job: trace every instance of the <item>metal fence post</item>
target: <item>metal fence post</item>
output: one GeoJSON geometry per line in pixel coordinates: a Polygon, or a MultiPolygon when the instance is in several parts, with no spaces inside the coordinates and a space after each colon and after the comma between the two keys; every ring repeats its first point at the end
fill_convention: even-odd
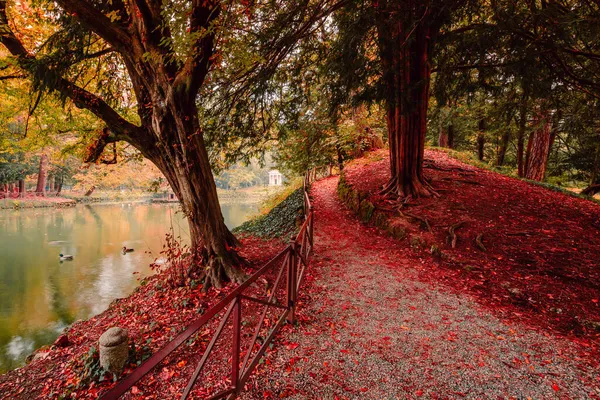
{"type": "Polygon", "coordinates": [[[232,372],[231,381],[234,386],[236,394],[239,394],[242,389],[239,384],[239,374],[240,348],[241,314],[242,310],[241,297],[237,295],[235,302],[233,313],[233,331],[232,354],[232,372]]]}
{"type": "Polygon", "coordinates": [[[310,253],[312,253],[312,249],[314,244],[314,215],[313,210],[311,205],[309,209],[309,218],[308,229],[310,249],[310,253]]]}
{"type": "Polygon", "coordinates": [[[291,324],[295,323],[296,289],[296,269],[297,265],[296,242],[296,238],[294,235],[291,239],[290,250],[290,255],[288,259],[287,294],[288,306],[289,312],[287,318],[287,322],[291,324]]]}

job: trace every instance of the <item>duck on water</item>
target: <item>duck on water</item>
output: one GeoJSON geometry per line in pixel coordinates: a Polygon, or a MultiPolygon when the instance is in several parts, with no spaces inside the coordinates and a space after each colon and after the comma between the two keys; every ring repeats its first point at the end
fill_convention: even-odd
{"type": "Polygon", "coordinates": [[[59,253],[59,257],[61,261],[73,260],[73,255],[66,255],[61,253],[60,255],[59,253]]]}

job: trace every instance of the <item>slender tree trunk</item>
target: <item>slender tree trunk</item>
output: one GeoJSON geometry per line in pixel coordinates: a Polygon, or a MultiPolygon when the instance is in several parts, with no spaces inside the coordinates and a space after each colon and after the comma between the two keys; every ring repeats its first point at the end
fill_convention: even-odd
{"type": "Polygon", "coordinates": [[[581,194],[585,195],[592,196],[600,192],[600,123],[598,123],[596,130],[597,133],[596,138],[596,145],[593,164],[590,178],[590,182],[589,186],[584,189],[581,194]]]}
{"type": "Polygon", "coordinates": [[[525,86],[523,92],[522,98],[520,103],[519,116],[519,124],[517,142],[517,153],[518,175],[519,177],[523,177],[525,173],[524,156],[524,150],[525,136],[527,120],[527,113],[528,93],[525,86]]]}
{"type": "Polygon", "coordinates": [[[505,162],[506,154],[510,140],[510,132],[509,130],[505,130],[502,135],[501,138],[501,142],[498,150],[497,159],[497,166],[503,166],[505,162]]]}
{"type": "Polygon", "coordinates": [[[540,116],[538,126],[531,133],[528,142],[525,165],[524,177],[528,179],[537,181],[541,181],[544,179],[549,155],[550,154],[552,137],[552,125],[551,118],[547,116],[540,116]]]}
{"type": "Polygon", "coordinates": [[[449,141],[448,134],[447,130],[446,130],[442,127],[439,132],[438,141],[438,146],[446,148],[449,147],[448,143],[449,141]]]}
{"type": "Polygon", "coordinates": [[[64,179],[62,176],[59,179],[57,187],[57,195],[60,195],[62,190],[64,179]]]}
{"type": "Polygon", "coordinates": [[[38,173],[38,177],[36,189],[36,194],[39,196],[44,196],[45,194],[46,180],[47,176],[48,160],[46,154],[41,154],[40,161],[38,173]]]}
{"type": "Polygon", "coordinates": [[[485,151],[485,138],[486,124],[484,119],[480,119],[478,126],[477,145],[477,152],[479,161],[483,161],[485,156],[484,149],[485,151]]]}
{"type": "Polygon", "coordinates": [[[342,153],[341,146],[338,144],[336,144],[336,150],[338,167],[340,172],[343,170],[344,164],[343,166],[344,159],[342,153]]]}
{"type": "Polygon", "coordinates": [[[448,125],[448,134],[447,132],[448,138],[448,148],[453,149],[454,147],[455,132],[455,128],[453,124],[452,123],[448,125]]]}

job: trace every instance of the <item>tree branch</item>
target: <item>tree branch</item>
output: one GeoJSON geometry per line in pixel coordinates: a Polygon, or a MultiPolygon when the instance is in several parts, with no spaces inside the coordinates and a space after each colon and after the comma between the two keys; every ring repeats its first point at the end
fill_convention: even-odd
{"type": "MultiPolygon", "coordinates": [[[[514,65],[519,63],[522,61],[510,61],[512,62],[490,63],[477,63],[473,64],[453,65],[447,69],[454,70],[468,70],[472,69],[491,68],[496,68],[514,65]]],[[[439,72],[442,68],[436,67],[431,70],[432,73],[439,72]]]]}
{"type": "Polygon", "coordinates": [[[165,45],[163,41],[168,38],[172,38],[171,32],[168,24],[164,19],[162,14],[161,1],[145,0],[135,0],[134,2],[138,12],[132,15],[133,20],[136,24],[140,35],[143,39],[141,45],[144,46],[147,52],[155,52],[161,56],[162,60],[162,66],[169,77],[173,79],[176,75],[178,68],[172,48],[172,44],[165,45]]]}
{"type": "MultiPolygon", "coordinates": [[[[101,98],[82,88],[64,78],[60,77],[55,82],[54,89],[64,96],[71,99],[77,107],[89,110],[99,118],[103,120],[114,133],[119,136],[119,140],[132,141],[137,134],[140,128],[126,120],[121,116],[101,98]]],[[[39,74],[45,76],[52,77],[55,73],[44,64],[38,62],[33,54],[28,51],[14,34],[8,23],[6,11],[6,0],[0,0],[0,43],[4,45],[12,55],[16,57],[19,67],[23,70],[32,74],[39,74]]]]}
{"type": "Polygon", "coordinates": [[[93,163],[99,161],[104,164],[116,164],[117,160],[116,143],[121,140],[118,135],[114,135],[108,128],[104,128],[102,132],[96,141],[89,147],[88,146],[87,152],[84,158],[84,163],[93,163]],[[111,144],[115,144],[115,146],[113,149],[113,159],[109,160],[105,160],[101,159],[104,151],[107,145],[111,144]]]}
{"type": "Polygon", "coordinates": [[[57,3],[66,11],[72,14],[87,27],[117,49],[123,54],[131,50],[131,41],[127,32],[122,28],[111,21],[112,20],[98,10],[86,0],[57,0],[57,3]]]}
{"type": "Polygon", "coordinates": [[[19,74],[21,75],[14,75],[0,76],[0,81],[6,80],[17,79],[22,79],[27,77],[27,75],[19,74]]]}
{"type": "Polygon", "coordinates": [[[455,35],[480,29],[490,29],[499,27],[495,24],[489,23],[476,23],[464,26],[445,32],[441,32],[439,36],[438,35],[438,40],[441,41],[447,38],[455,35]]]}
{"type": "Polygon", "coordinates": [[[215,21],[219,17],[221,10],[219,2],[214,0],[193,0],[190,18],[190,34],[198,36],[191,50],[191,55],[189,56],[180,72],[178,73],[173,85],[176,90],[186,90],[190,101],[194,101],[199,89],[204,81],[209,71],[214,50],[214,45],[216,33],[215,21]]]}

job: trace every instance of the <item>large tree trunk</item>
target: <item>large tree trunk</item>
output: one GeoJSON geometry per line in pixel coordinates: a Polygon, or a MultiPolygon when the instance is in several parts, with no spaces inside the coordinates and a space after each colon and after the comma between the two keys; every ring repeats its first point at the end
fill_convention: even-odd
{"type": "Polygon", "coordinates": [[[19,193],[22,197],[24,195],[26,190],[25,187],[25,181],[26,180],[22,179],[18,181],[19,193]]]}
{"type": "Polygon", "coordinates": [[[238,241],[225,224],[221,210],[205,144],[199,125],[196,109],[194,105],[190,110],[184,109],[165,118],[159,125],[161,130],[160,135],[170,144],[160,148],[153,148],[147,155],[158,167],[164,175],[180,201],[190,227],[191,246],[196,256],[195,262],[207,266],[204,284],[205,290],[211,286],[220,287],[222,281],[242,282],[245,276],[239,267],[246,263],[237,253],[238,241]],[[181,151],[180,138],[186,138],[185,151],[181,151]]]}
{"type": "Polygon", "coordinates": [[[537,181],[541,181],[544,179],[552,143],[552,125],[551,118],[541,116],[538,125],[531,133],[528,142],[525,165],[524,177],[528,179],[537,181]]]}
{"type": "MultiPolygon", "coordinates": [[[[65,0],[57,0],[58,5],[88,29],[103,39],[107,45],[120,55],[129,76],[138,107],[139,125],[132,123],[123,117],[100,97],[77,85],[66,77],[53,80],[53,87],[64,96],[72,99],[76,106],[87,109],[103,120],[106,127],[87,150],[86,162],[100,161],[107,145],[120,141],[128,142],[159,167],[181,201],[190,225],[190,234],[196,260],[206,265],[205,287],[220,284],[221,280],[242,281],[243,275],[238,267],[243,261],[234,249],[238,242],[225,225],[220,209],[209,161],[198,119],[198,111],[195,105],[201,87],[206,84],[217,51],[216,38],[220,30],[220,24],[216,22],[221,13],[222,2],[217,0],[191,1],[185,23],[190,37],[185,50],[186,56],[182,63],[178,63],[174,48],[163,44],[173,40],[169,27],[168,15],[162,12],[161,2],[100,2],[65,0]]],[[[0,31],[1,42],[17,58],[21,68],[31,71],[34,64],[36,74],[52,72],[48,66],[37,60],[34,52],[29,52],[6,23],[0,31]]],[[[6,4],[0,0],[0,20],[7,21],[6,4]]]]}
{"type": "Polygon", "coordinates": [[[46,154],[41,154],[40,161],[38,173],[38,178],[36,188],[36,195],[40,196],[44,196],[45,194],[46,181],[47,177],[48,161],[46,154]]]}
{"type": "Polygon", "coordinates": [[[411,9],[405,10],[397,2],[389,2],[381,6],[378,26],[379,46],[388,92],[386,104],[387,108],[387,121],[390,150],[391,179],[382,192],[403,198],[420,197],[428,197],[436,194],[424,178],[423,167],[431,68],[429,59],[433,40],[439,28],[432,23],[431,11],[428,7],[414,3],[411,9]]]}

